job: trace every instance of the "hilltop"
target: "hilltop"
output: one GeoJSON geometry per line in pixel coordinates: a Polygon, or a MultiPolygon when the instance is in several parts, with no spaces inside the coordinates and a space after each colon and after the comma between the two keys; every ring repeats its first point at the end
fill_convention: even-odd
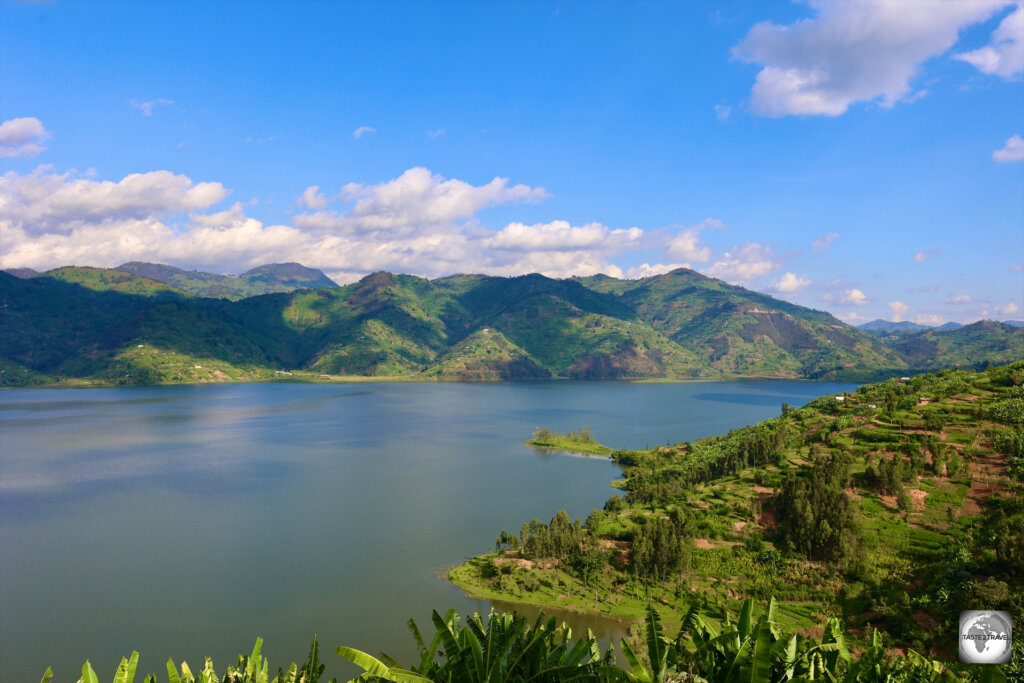
{"type": "Polygon", "coordinates": [[[51,382],[160,383],[261,380],[279,378],[327,380],[356,377],[461,380],[538,379],[711,379],[749,377],[864,380],[955,364],[974,368],[1024,357],[1024,329],[987,321],[955,330],[929,332],[889,342],[846,324],[827,313],[795,305],[683,269],[639,280],[619,280],[603,276],[558,280],[536,274],[514,277],[458,275],[432,280],[380,271],[341,288],[298,263],[263,266],[233,279],[229,293],[224,277],[150,264],[127,264],[117,269],[63,267],[28,279],[0,274],[4,336],[0,343],[3,386],[19,386],[51,382]],[[240,298],[236,285],[276,287],[288,290],[240,298]]]}
{"type": "Polygon", "coordinates": [[[263,294],[293,291],[297,289],[324,288],[335,288],[339,286],[319,270],[308,268],[297,263],[267,264],[247,271],[237,276],[223,275],[198,271],[188,271],[168,265],[139,262],[130,262],[118,266],[115,270],[123,271],[158,281],[197,296],[235,300],[263,294]]]}
{"type": "Polygon", "coordinates": [[[477,597],[640,619],[651,600],[661,609],[671,633],[696,599],[711,610],[736,609],[744,598],[778,598],[779,625],[820,636],[815,627],[830,617],[839,617],[854,636],[866,637],[872,628],[884,631],[890,644],[949,657],[956,656],[956,618],[961,609],[1011,609],[1021,618],[1024,598],[1024,361],[980,372],[950,370],[860,387],[854,393],[822,396],[797,409],[782,403],[780,416],[721,436],[645,450],[613,452],[610,457],[624,468],[623,479],[612,484],[622,490],[582,523],[560,511],[549,523],[533,519],[517,533],[497,532],[496,551],[451,570],[450,580],[477,597]]]}

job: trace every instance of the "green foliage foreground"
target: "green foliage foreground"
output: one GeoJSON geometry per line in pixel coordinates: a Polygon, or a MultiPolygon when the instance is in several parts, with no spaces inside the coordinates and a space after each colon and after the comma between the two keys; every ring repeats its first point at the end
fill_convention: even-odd
{"type": "MultiPolygon", "coordinates": [[[[434,610],[432,620],[436,632],[428,644],[412,618],[407,624],[418,646],[420,660],[407,669],[383,653],[379,658],[349,647],[336,647],[336,653],[365,670],[355,681],[389,681],[397,683],[556,683],[560,681],[644,683],[694,682],[719,683],[771,683],[821,681],[836,683],[958,682],[999,683],[1024,676],[1021,641],[1016,644],[1013,662],[1005,667],[946,665],[910,650],[906,657],[891,654],[885,647],[877,630],[866,648],[857,655],[847,647],[841,620],[832,618],[825,625],[820,639],[780,629],[775,614],[775,600],[757,617],[753,600],[745,600],[735,621],[728,612],[706,616],[695,604],[689,609],[675,638],[665,636],[658,611],[648,605],[641,643],[619,642],[628,668],[616,667],[611,647],[603,655],[596,637],[590,631],[577,639],[569,627],[541,614],[533,624],[517,613],[491,613],[486,622],[476,613],[463,624],[452,609],[442,616],[434,610]]],[[[307,661],[301,666],[293,664],[270,680],[267,660],[261,656],[262,639],[258,639],[250,656],[241,655],[219,678],[209,657],[197,675],[183,661],[180,671],[170,659],[167,663],[168,683],[319,683],[325,668],[319,660],[319,646],[315,637],[307,661]]],[[[133,683],[139,656],[135,651],[129,659],[122,659],[112,683],[133,683]]],[[[99,683],[89,661],[85,662],[79,683],[99,683]]],[[[48,668],[40,683],[50,683],[53,674],[48,668]]],[[[143,683],[156,683],[156,677],[150,673],[143,683]]]]}

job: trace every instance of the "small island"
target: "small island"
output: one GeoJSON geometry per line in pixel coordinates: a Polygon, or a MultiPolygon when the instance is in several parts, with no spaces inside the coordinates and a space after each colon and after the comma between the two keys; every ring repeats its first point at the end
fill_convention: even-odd
{"type": "Polygon", "coordinates": [[[592,437],[589,426],[563,434],[555,433],[545,427],[541,426],[534,429],[532,438],[524,443],[535,448],[565,451],[590,455],[609,455],[614,451],[598,442],[592,437]]]}

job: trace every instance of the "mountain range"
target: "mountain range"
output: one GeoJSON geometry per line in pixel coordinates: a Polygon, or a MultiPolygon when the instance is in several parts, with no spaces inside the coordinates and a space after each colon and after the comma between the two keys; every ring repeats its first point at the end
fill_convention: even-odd
{"type": "Polygon", "coordinates": [[[975,366],[1024,358],[1024,329],[988,320],[951,330],[928,330],[902,338],[879,337],[846,324],[826,312],[802,307],[683,269],[639,280],[621,280],[602,275],[558,280],[538,275],[499,277],[460,274],[433,280],[381,272],[340,288],[319,271],[296,264],[265,265],[233,278],[155,264],[131,263],[112,269],[65,267],[27,278],[0,274],[0,302],[4,334],[0,340],[0,374],[4,386],[80,381],[137,384],[268,379],[292,376],[359,376],[462,380],[573,378],[579,379],[714,378],[760,377],[857,380],[953,365],[975,366]]]}

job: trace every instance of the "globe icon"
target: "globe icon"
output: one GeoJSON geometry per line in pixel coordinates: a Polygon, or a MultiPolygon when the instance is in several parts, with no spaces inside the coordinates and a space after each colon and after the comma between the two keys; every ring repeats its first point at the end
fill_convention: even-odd
{"type": "Polygon", "coordinates": [[[967,663],[1000,664],[1010,662],[1012,647],[1012,630],[1009,612],[971,610],[962,612],[960,622],[960,660],[967,663]]]}

